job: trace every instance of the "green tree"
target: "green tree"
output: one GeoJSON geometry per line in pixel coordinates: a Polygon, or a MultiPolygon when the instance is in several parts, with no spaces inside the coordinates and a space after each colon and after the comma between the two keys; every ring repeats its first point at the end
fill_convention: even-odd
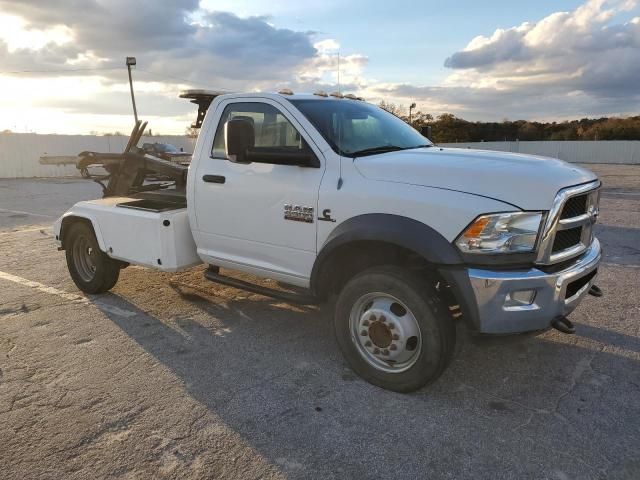
{"type": "MultiPolygon", "coordinates": [[[[640,140],[640,116],[603,118],[584,118],[577,120],[558,122],[534,122],[523,120],[511,121],[505,118],[500,122],[470,122],[449,113],[442,113],[435,118],[430,114],[415,110],[411,117],[411,125],[418,130],[427,125],[432,127],[433,140],[440,143],[457,142],[500,141],[511,141],[520,140],[524,141],[543,140],[640,140]]],[[[380,107],[394,114],[409,123],[407,112],[404,106],[384,101],[379,102],[380,107]]]]}

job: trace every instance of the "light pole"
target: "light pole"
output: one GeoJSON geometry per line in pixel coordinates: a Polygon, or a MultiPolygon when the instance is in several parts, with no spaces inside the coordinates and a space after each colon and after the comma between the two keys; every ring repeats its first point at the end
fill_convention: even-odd
{"type": "Polygon", "coordinates": [[[412,124],[412,109],[416,108],[416,104],[414,101],[409,107],[409,124],[412,124]]]}
{"type": "Polygon", "coordinates": [[[131,96],[133,108],[134,116],[137,125],[138,119],[137,112],[134,94],[133,86],[132,82],[131,67],[136,65],[136,57],[126,57],[126,63],[128,70],[128,75],[129,79],[131,96]]]}

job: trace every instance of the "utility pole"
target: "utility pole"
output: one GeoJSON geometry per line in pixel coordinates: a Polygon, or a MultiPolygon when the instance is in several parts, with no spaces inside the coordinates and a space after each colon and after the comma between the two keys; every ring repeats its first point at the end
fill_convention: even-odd
{"type": "Polygon", "coordinates": [[[409,106],[409,123],[411,126],[412,122],[412,110],[417,107],[415,102],[409,106]]]}
{"type": "Polygon", "coordinates": [[[128,71],[128,75],[129,79],[131,96],[133,108],[134,116],[137,125],[138,119],[137,112],[134,94],[133,86],[132,82],[131,67],[136,65],[136,57],[126,57],[126,63],[128,71]]]}

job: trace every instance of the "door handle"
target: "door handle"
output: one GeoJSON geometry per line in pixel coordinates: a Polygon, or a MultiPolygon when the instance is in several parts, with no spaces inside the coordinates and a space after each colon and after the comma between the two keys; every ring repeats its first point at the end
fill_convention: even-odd
{"type": "Polygon", "coordinates": [[[204,175],[202,178],[204,182],[213,183],[223,184],[227,181],[226,180],[225,176],[217,175],[204,175]]]}

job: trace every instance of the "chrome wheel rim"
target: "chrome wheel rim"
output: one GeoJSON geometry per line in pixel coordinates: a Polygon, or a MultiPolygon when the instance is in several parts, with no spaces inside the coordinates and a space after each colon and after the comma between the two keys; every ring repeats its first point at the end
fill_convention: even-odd
{"type": "Polygon", "coordinates": [[[367,294],[359,298],[353,305],[350,316],[349,323],[352,340],[361,356],[370,366],[387,373],[400,373],[406,371],[414,365],[419,357],[422,349],[421,333],[417,319],[405,304],[390,294],[376,292],[367,294]]]}
{"type": "Polygon", "coordinates": [[[94,249],[92,244],[86,236],[80,236],[75,240],[73,247],[73,253],[74,265],[78,274],[84,282],[90,282],[94,279],[96,272],[97,251],[94,249]]]}

